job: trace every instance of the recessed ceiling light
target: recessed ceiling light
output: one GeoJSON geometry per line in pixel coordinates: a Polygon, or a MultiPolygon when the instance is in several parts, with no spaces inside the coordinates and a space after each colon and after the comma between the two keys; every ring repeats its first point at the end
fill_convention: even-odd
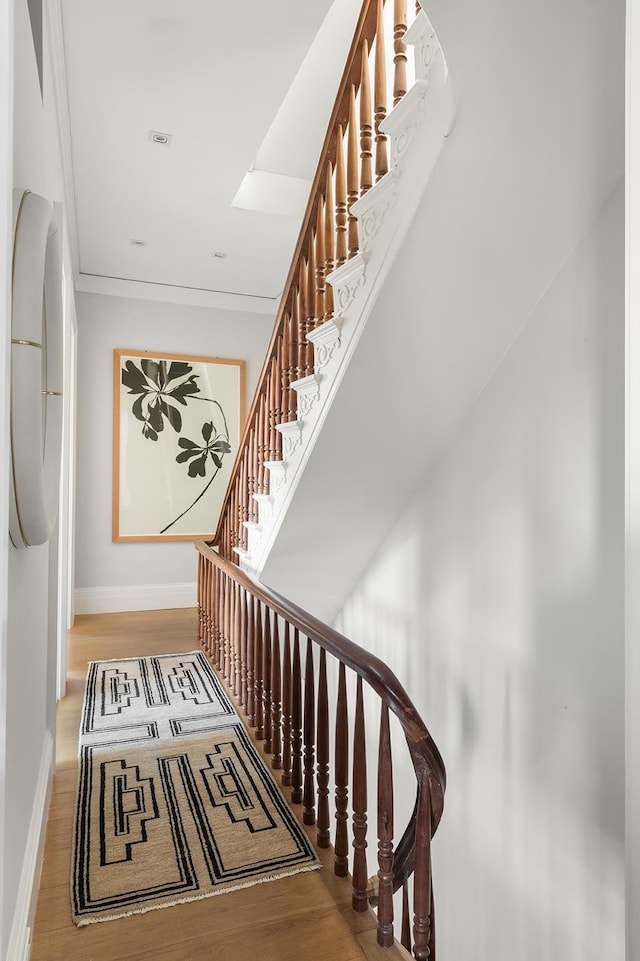
{"type": "Polygon", "coordinates": [[[226,252],[220,251],[214,251],[212,256],[215,258],[219,259],[223,259],[227,256],[226,252]]]}
{"type": "Polygon", "coordinates": [[[147,244],[146,240],[136,239],[132,238],[130,242],[133,246],[141,247],[145,247],[147,244]]]}
{"type": "Polygon", "coordinates": [[[151,130],[149,133],[149,140],[154,143],[161,145],[169,145],[172,139],[171,135],[162,132],[151,130]]]}

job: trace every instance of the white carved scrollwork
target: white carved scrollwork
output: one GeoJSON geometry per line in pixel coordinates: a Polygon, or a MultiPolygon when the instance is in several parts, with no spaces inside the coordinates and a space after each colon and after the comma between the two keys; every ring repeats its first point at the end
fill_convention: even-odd
{"type": "Polygon", "coordinates": [[[283,449],[283,459],[289,460],[302,443],[302,426],[299,420],[291,422],[277,425],[276,428],[282,435],[283,449]]]}
{"type": "Polygon", "coordinates": [[[281,461],[265,461],[264,466],[269,472],[269,494],[273,496],[279,492],[286,482],[286,465],[281,461]]]}
{"type": "Polygon", "coordinates": [[[314,365],[316,372],[322,370],[330,361],[336,348],[340,346],[341,340],[340,336],[341,330],[341,325],[339,320],[332,319],[309,333],[306,338],[314,345],[314,365]]]}
{"type": "Polygon", "coordinates": [[[363,255],[359,254],[328,275],[327,280],[333,287],[337,314],[341,319],[351,305],[359,288],[364,285],[366,278],[366,264],[363,255]]]}
{"type": "Polygon", "coordinates": [[[417,75],[419,79],[425,79],[429,73],[439,46],[435,33],[432,31],[422,38],[419,44],[417,63],[417,75]]]}
{"type": "Polygon", "coordinates": [[[298,404],[298,411],[299,419],[302,419],[310,413],[314,405],[320,398],[320,376],[313,374],[300,380],[292,382],[291,387],[297,392],[298,404]]]}
{"type": "Polygon", "coordinates": [[[389,210],[395,206],[398,198],[397,186],[400,174],[398,168],[394,167],[387,173],[358,201],[352,205],[351,210],[358,218],[361,245],[361,249],[366,258],[367,248],[380,229],[389,210]]]}
{"type": "MultiPolygon", "coordinates": [[[[402,128],[392,139],[391,151],[392,163],[394,165],[401,163],[411,144],[419,127],[423,122],[425,114],[426,94],[426,84],[423,88],[423,93],[418,100],[413,103],[410,115],[410,122],[406,123],[402,128]]],[[[413,91],[421,89],[416,86],[413,91]]]]}

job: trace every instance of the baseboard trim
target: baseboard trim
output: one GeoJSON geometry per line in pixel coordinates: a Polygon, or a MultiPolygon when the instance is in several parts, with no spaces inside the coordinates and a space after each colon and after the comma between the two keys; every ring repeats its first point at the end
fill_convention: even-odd
{"type": "Polygon", "coordinates": [[[31,929],[39,884],[40,873],[50,795],[50,791],[53,762],[53,738],[51,732],[47,730],[44,738],[37,783],[15,908],[8,946],[7,961],[28,961],[31,945],[31,929]]]}
{"type": "Polygon", "coordinates": [[[197,588],[195,583],[187,583],[142,585],[130,585],[114,587],[92,588],[76,588],[74,595],[75,614],[90,614],[195,607],[197,602],[197,588]]]}

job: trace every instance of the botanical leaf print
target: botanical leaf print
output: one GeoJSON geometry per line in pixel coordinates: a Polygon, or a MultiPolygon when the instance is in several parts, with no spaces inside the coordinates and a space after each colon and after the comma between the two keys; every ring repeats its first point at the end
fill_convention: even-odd
{"type": "Polygon", "coordinates": [[[167,423],[179,435],[183,429],[183,419],[179,406],[185,408],[190,400],[207,403],[210,418],[201,425],[202,442],[181,435],[177,440],[178,452],[174,460],[179,464],[187,464],[187,477],[195,480],[206,479],[210,464],[212,472],[205,486],[185,509],[159,532],[163,534],[187,514],[206,493],[221,468],[224,456],[231,453],[227,420],[222,406],[214,398],[202,396],[198,383],[199,377],[188,362],[159,360],[146,357],[141,359],[139,365],[128,359],[121,370],[121,380],[129,395],[135,397],[131,405],[131,413],[142,425],[141,433],[145,439],[157,442],[167,423]]]}
{"type": "Polygon", "coordinates": [[[132,360],[127,360],[122,371],[122,382],[130,394],[138,395],[131,408],[133,416],[142,423],[142,434],[147,440],[157,441],[159,433],[163,432],[165,419],[178,434],[182,428],[182,417],[175,403],[186,405],[188,398],[200,393],[200,389],[196,382],[197,378],[191,365],[185,362],[171,361],[169,365],[165,360],[156,361],[149,358],[142,358],[139,368],[132,360]]]}
{"type": "Polygon", "coordinates": [[[222,456],[232,450],[227,439],[219,437],[212,422],[203,424],[202,431],[204,445],[200,445],[185,437],[179,437],[178,444],[183,450],[176,457],[177,463],[184,463],[191,460],[188,469],[189,477],[205,476],[207,458],[210,457],[218,470],[222,467],[222,456]]]}

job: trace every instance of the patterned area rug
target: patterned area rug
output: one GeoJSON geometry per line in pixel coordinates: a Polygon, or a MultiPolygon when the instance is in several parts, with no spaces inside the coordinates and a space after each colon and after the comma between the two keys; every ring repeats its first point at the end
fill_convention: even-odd
{"type": "Polygon", "coordinates": [[[79,779],[72,870],[72,910],[75,924],[83,925],[206,897],[320,867],[309,840],[294,817],[202,652],[90,663],[80,731],[79,779]]]}

